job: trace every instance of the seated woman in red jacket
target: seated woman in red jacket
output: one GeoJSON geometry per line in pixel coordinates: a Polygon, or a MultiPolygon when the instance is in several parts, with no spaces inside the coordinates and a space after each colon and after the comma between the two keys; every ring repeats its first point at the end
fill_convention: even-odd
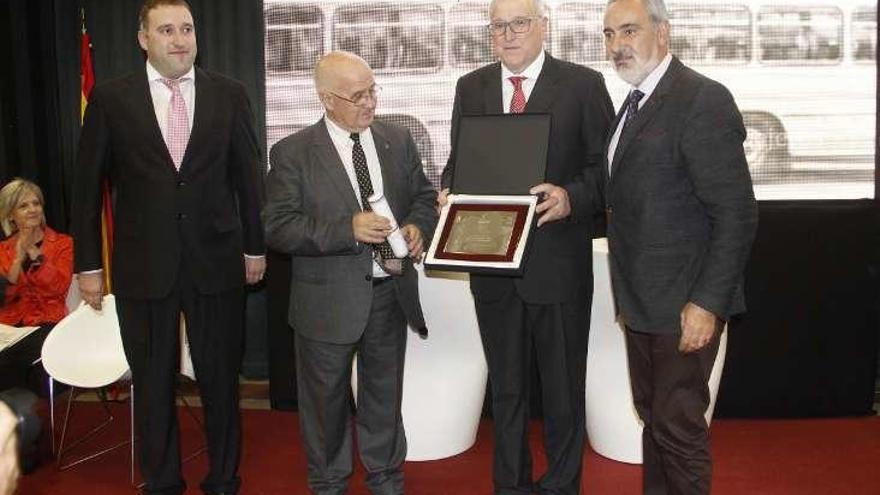
{"type": "Polygon", "coordinates": [[[12,346],[0,351],[0,391],[19,386],[41,387],[34,391],[43,392],[40,376],[30,365],[40,356],[43,341],[53,326],[67,314],[66,299],[72,276],[73,239],[47,227],[43,210],[43,195],[38,185],[23,179],[15,179],[0,190],[0,224],[7,238],[0,243],[0,274],[7,281],[0,313],[0,323],[13,326],[36,326],[40,328],[12,346]]]}

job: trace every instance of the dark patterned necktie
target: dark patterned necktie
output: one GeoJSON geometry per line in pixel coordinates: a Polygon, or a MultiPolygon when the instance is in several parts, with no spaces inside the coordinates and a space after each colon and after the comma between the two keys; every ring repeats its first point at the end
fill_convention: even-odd
{"type": "Polygon", "coordinates": [[[623,129],[626,128],[637,113],[639,109],[638,105],[640,101],[644,96],[643,92],[635,88],[629,95],[626,104],[626,112],[623,129]]]}
{"type": "MultiPolygon", "coordinates": [[[[352,160],[361,198],[361,201],[364,211],[372,211],[372,207],[369,203],[368,198],[372,196],[374,192],[367,165],[366,157],[360,141],[360,137],[358,133],[351,133],[349,137],[353,140],[352,160]]],[[[387,240],[379,244],[371,244],[372,248],[380,257],[382,261],[394,261],[395,257],[392,249],[387,240]]],[[[394,267],[390,267],[385,263],[380,262],[384,269],[390,273],[396,271],[394,267]]]]}

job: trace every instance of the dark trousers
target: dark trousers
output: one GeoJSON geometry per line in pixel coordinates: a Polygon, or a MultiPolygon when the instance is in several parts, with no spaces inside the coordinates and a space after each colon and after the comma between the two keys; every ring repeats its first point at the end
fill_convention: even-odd
{"type": "Polygon", "coordinates": [[[160,299],[141,300],[117,297],[117,309],[125,352],[131,368],[135,394],[135,418],[141,471],[146,484],[144,492],[148,494],[182,494],[186,487],[181,476],[179,434],[175,393],[180,356],[180,312],[184,314],[191,355],[202,401],[209,458],[209,471],[200,488],[207,493],[237,493],[241,483],[238,472],[241,438],[240,416],[238,406],[238,376],[241,360],[243,329],[243,287],[214,294],[199,294],[182,268],[176,285],[169,295],[160,299]]]}
{"type": "Polygon", "coordinates": [[[476,310],[491,383],[495,443],[493,473],[495,494],[579,494],[585,433],[585,374],[590,315],[590,298],[558,304],[530,304],[523,301],[514,289],[500,299],[493,301],[476,300],[476,310]],[[532,362],[532,346],[534,346],[541,386],[544,418],[544,444],[548,465],[547,471],[536,483],[532,483],[532,460],[528,444],[530,378],[532,362]]]}
{"type": "Polygon", "coordinates": [[[710,401],[708,382],[718,349],[720,330],[704,348],[696,352],[684,354],[678,350],[680,334],[651,334],[635,332],[627,327],[626,338],[630,377],[635,407],[643,423],[643,493],[647,495],[708,495],[710,491],[712,466],[707,423],[704,416],[710,401]]]}
{"type": "Polygon", "coordinates": [[[346,493],[353,466],[352,456],[351,381],[351,366],[353,357],[357,352],[357,409],[355,421],[359,456],[366,472],[366,484],[373,495],[400,495],[404,494],[402,466],[406,453],[406,443],[401,414],[403,372],[406,343],[406,322],[397,298],[394,283],[386,282],[375,287],[369,320],[360,340],[347,345],[315,341],[296,334],[296,360],[300,425],[308,462],[308,485],[315,495],[342,495],[346,493]]]}
{"type": "Polygon", "coordinates": [[[28,389],[42,396],[46,394],[47,389],[45,372],[41,363],[33,364],[35,360],[40,358],[43,343],[55,324],[44,324],[27,336],[0,352],[0,391],[18,387],[28,389]]]}

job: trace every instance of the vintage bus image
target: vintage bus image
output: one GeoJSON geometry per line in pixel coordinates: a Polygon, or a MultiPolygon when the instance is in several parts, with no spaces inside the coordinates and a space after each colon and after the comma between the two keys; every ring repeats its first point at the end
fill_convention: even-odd
{"type": "MultiPolygon", "coordinates": [[[[739,106],[749,133],[744,146],[759,198],[780,194],[761,186],[788,185],[784,197],[827,197],[828,184],[846,183],[849,188],[840,197],[873,197],[876,76],[876,5],[864,0],[706,1],[680,0],[667,2],[672,26],[671,51],[688,65],[729,87],[739,106]]],[[[336,48],[356,52],[372,65],[382,90],[377,111],[380,117],[407,126],[417,142],[428,178],[437,185],[449,151],[449,124],[456,80],[465,73],[493,61],[487,27],[488,1],[412,0],[367,2],[363,1],[265,0],[268,144],[315,122],[323,114],[310,77],[315,61],[323,54],[336,48]]],[[[550,25],[546,48],[553,56],[602,71],[616,108],[620,106],[628,90],[605,59],[602,31],[605,0],[573,1],[546,1],[550,25]]]]}

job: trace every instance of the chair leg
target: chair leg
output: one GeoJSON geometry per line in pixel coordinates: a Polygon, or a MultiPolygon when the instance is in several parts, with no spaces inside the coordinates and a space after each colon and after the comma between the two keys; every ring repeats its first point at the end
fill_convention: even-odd
{"type": "Polygon", "coordinates": [[[109,425],[114,419],[114,418],[106,402],[102,397],[101,404],[106,415],[106,419],[79,439],[67,446],[65,445],[72,404],[77,388],[71,387],[69,394],[61,436],[56,456],[58,470],[64,470],[95,458],[129,444],[130,440],[124,441],[112,446],[68,463],[64,463],[64,456],[74,449],[78,446],[89,440],[109,425]]]}
{"type": "Polygon", "coordinates": [[[56,441],[55,418],[54,381],[52,377],[48,375],[48,385],[50,413],[50,421],[51,443],[51,450],[53,455],[57,455],[56,448],[56,441]]]}

